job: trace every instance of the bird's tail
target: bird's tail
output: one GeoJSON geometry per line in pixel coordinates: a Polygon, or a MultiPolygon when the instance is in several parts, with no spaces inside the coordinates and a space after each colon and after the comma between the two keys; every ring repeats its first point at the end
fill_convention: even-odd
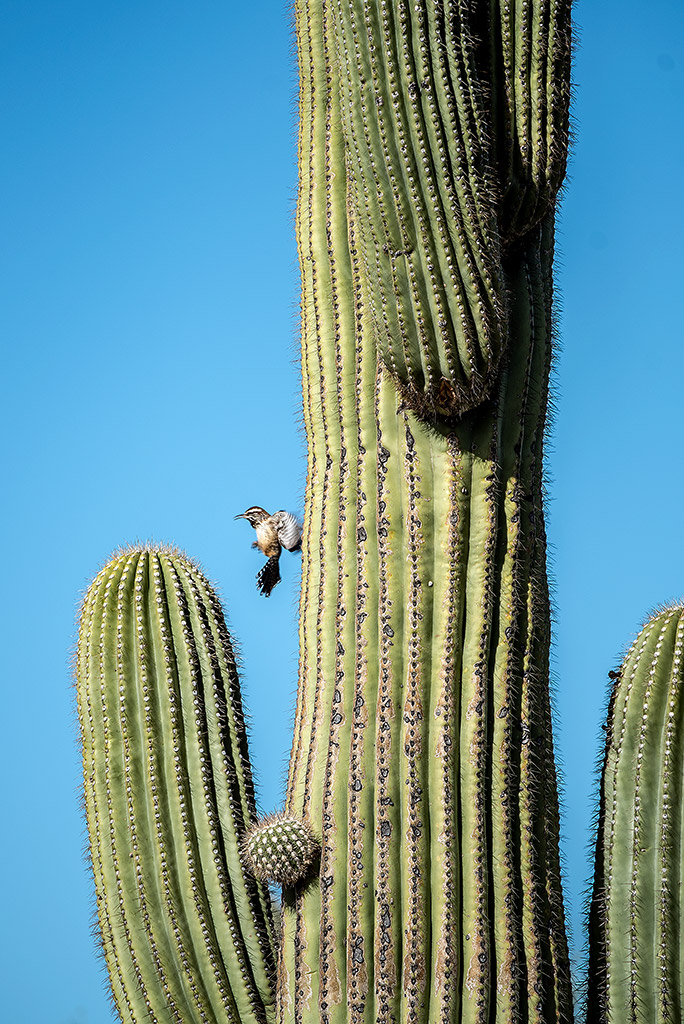
{"type": "Polygon", "coordinates": [[[281,579],[279,568],[279,554],[269,558],[257,575],[257,587],[260,593],[268,597],[275,586],[281,579]]]}

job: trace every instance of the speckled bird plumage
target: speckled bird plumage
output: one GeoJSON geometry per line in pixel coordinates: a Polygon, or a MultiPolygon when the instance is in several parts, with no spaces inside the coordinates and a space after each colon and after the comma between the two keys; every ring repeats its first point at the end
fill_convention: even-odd
{"type": "Polygon", "coordinates": [[[279,559],[283,547],[290,551],[301,550],[302,528],[295,516],[284,510],[279,510],[271,514],[259,506],[253,506],[234,518],[244,518],[252,525],[256,532],[256,543],[254,544],[268,559],[257,575],[257,587],[264,596],[269,596],[275,586],[280,580],[279,559]]]}

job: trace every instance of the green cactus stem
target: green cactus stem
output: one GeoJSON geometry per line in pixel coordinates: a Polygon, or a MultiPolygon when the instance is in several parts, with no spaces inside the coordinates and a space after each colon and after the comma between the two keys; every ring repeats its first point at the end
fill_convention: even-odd
{"type": "Polygon", "coordinates": [[[357,223],[355,242],[367,287],[374,341],[409,405],[426,415],[460,415],[492,393],[510,331],[505,252],[513,241],[528,234],[550,211],[564,173],[568,129],[569,3],[483,3],[449,12],[433,4],[334,1],[308,5],[312,11],[322,6],[332,47],[331,72],[339,83],[339,115],[344,133],[347,179],[357,223]]]}
{"type": "Polygon", "coordinates": [[[279,812],[258,820],[246,833],[243,846],[245,863],[253,875],[260,880],[273,882],[286,887],[291,887],[307,878],[321,847],[306,821],[279,812]]]}
{"type": "Polygon", "coordinates": [[[100,932],[116,1008],[124,1024],[224,1022],[263,1024],[273,1017],[274,933],[269,893],[241,865],[240,844],[245,828],[257,817],[237,675],[230,639],[216,595],[197,567],[182,554],[165,548],[134,548],[115,557],[97,576],[83,601],[77,661],[77,694],[83,746],[85,799],[100,932]]]}
{"type": "Polygon", "coordinates": [[[684,1013],[684,969],[683,965],[684,907],[682,901],[684,813],[684,607],[680,605],[660,611],[645,625],[630,648],[615,681],[608,709],[605,756],[602,770],[593,895],[590,911],[590,948],[587,1021],[591,1024],[648,1024],[682,1020],[684,1013]]]}
{"type": "Polygon", "coordinates": [[[322,838],[320,887],[308,887],[284,906],[278,1013],[283,1024],[450,1021],[507,1024],[572,1020],[572,1004],[558,853],[558,810],[548,686],[549,615],[542,492],[542,461],[552,329],[553,208],[567,147],[569,3],[457,4],[371,0],[299,0],[295,5],[300,67],[300,186],[297,227],[303,286],[302,308],[304,413],[309,447],[300,628],[300,679],[286,802],[289,814],[306,817],[322,838]]]}

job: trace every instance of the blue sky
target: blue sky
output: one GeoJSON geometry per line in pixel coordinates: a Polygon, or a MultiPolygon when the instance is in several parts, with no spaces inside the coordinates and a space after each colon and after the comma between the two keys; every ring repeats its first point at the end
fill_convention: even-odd
{"type": "MultiPolygon", "coordinates": [[[[293,222],[295,187],[295,76],[289,14],[279,1],[257,4],[150,2],[4,2],[0,7],[1,184],[2,478],[4,705],[2,757],[4,840],[2,844],[4,1015],[15,1024],[107,1024],[111,1016],[89,929],[92,908],[79,803],[80,769],[70,668],[78,599],[94,572],[118,544],[148,538],[173,541],[201,560],[222,594],[241,652],[263,808],[274,808],[281,796],[296,678],[297,559],[286,559],[283,583],[266,603],[251,584],[258,565],[247,526],[232,517],[250,504],[301,509],[305,463],[299,409],[296,324],[298,289],[293,222]],[[261,416],[275,456],[266,462],[255,454],[264,438],[254,416],[261,416]],[[266,625],[273,640],[268,648],[259,636],[266,625]]],[[[575,141],[559,224],[559,324],[562,342],[556,372],[556,405],[547,464],[556,621],[553,659],[560,758],[564,775],[564,837],[569,918],[579,947],[598,740],[609,671],[653,605],[684,595],[682,432],[684,221],[681,181],[684,162],[684,11],[679,0],[605,0],[601,5],[582,0],[575,6],[580,42],[576,60],[575,141]]]]}

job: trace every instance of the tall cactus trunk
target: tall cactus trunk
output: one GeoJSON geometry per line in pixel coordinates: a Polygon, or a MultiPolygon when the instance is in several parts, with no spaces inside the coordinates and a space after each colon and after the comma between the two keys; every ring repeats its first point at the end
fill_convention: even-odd
{"type": "MultiPolygon", "coordinates": [[[[552,330],[553,186],[544,201],[511,197],[522,175],[491,184],[507,146],[492,142],[474,201],[464,199],[452,217],[451,196],[423,190],[454,236],[445,243],[438,231],[421,232],[422,195],[406,195],[414,233],[402,223],[397,177],[411,183],[409,145],[435,169],[439,134],[411,128],[394,144],[407,161],[403,168],[374,159],[375,148],[387,150],[381,113],[375,137],[366,87],[379,51],[391,64],[390,41],[410,37],[403,65],[441,37],[445,54],[453,44],[441,5],[301,2],[296,5],[300,68],[300,191],[297,228],[303,286],[302,308],[304,411],[309,448],[300,635],[300,681],[287,791],[287,811],[306,816],[322,837],[320,882],[295,891],[284,903],[278,1015],[282,1022],[565,1021],[573,1018],[558,855],[558,807],[548,690],[549,617],[542,496],[542,461],[552,330]],[[460,277],[460,290],[434,277],[447,267],[452,241],[460,272],[482,263],[481,288],[460,277]],[[464,251],[487,219],[486,252],[469,262],[464,251]],[[367,58],[349,52],[363,37],[367,58]],[[401,346],[387,324],[401,326],[401,346]]],[[[452,188],[461,188],[461,160],[472,160],[474,143],[466,136],[451,159],[452,188]]],[[[481,113],[493,99],[484,89],[473,101],[481,113]]],[[[457,77],[450,66],[440,66],[440,83],[457,77]]],[[[414,84],[409,81],[401,100],[408,110],[414,84]]],[[[392,67],[377,78],[392,88],[392,67]]]]}

